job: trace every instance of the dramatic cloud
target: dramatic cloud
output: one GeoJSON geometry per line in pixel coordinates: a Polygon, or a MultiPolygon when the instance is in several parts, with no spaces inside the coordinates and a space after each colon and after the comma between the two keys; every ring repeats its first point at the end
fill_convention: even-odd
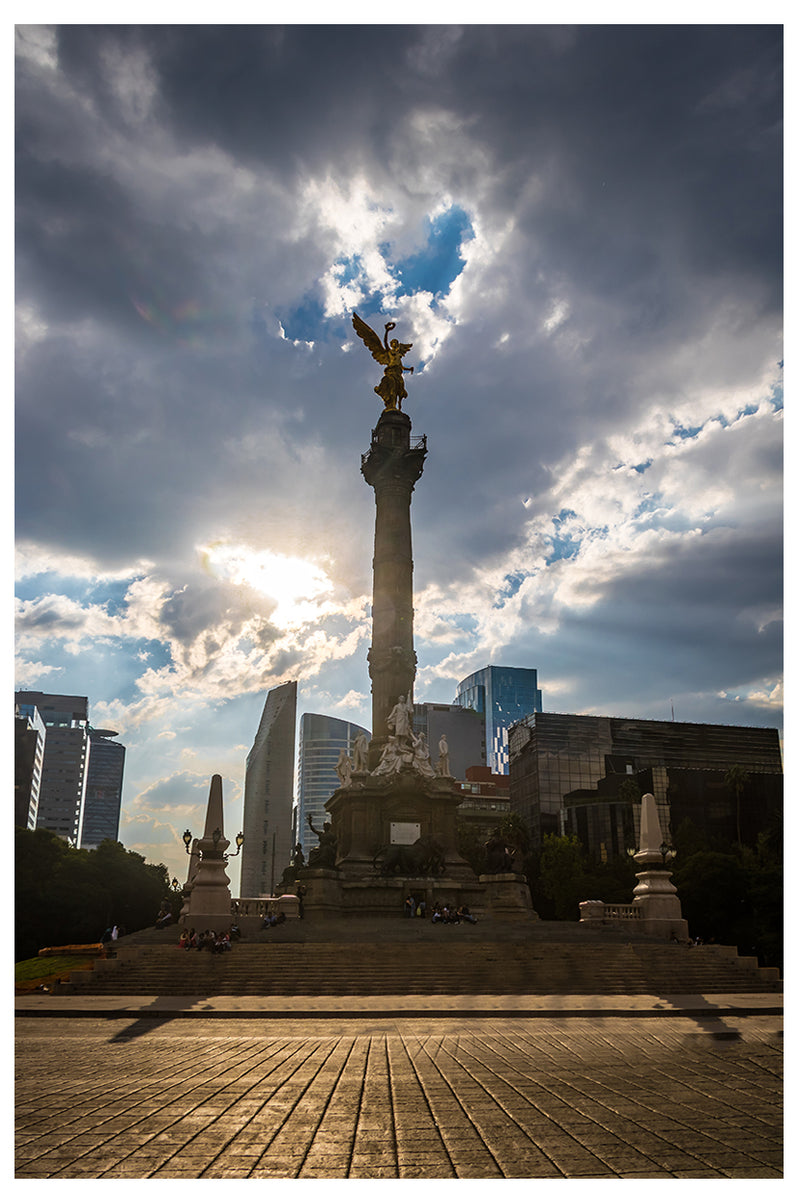
{"type": "Polygon", "coordinates": [[[419,699],[451,701],[459,678],[489,662],[538,667],[546,709],[777,726],[782,725],[781,570],[781,31],[775,26],[72,26],[17,29],[17,460],[19,685],[89,695],[93,719],[119,730],[128,748],[122,839],[183,873],[179,826],[200,819],[210,773],[222,772],[235,826],[245,759],[268,688],[287,678],[300,679],[300,711],[329,711],[369,726],[369,613],[374,503],[358,469],[381,405],[373,391],[381,372],[350,328],[353,309],[380,332],[390,318],[412,347],[408,410],[430,451],[413,503],[419,699]]]}

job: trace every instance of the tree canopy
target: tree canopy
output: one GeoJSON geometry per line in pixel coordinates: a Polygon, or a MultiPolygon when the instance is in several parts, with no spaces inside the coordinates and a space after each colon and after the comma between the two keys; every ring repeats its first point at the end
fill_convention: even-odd
{"type": "Polygon", "coordinates": [[[18,961],[35,955],[44,947],[99,941],[105,929],[115,924],[130,932],[153,924],[162,901],[170,895],[169,877],[166,866],[148,864],[142,855],[126,849],[121,843],[107,840],[94,850],[75,849],[49,831],[16,828],[15,836],[16,957],[18,961]]]}

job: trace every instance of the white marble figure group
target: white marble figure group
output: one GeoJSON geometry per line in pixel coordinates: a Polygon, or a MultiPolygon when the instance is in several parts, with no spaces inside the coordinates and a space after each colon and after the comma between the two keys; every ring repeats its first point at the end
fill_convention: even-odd
{"type": "MultiPolygon", "coordinates": [[[[416,734],[413,729],[413,702],[410,697],[400,696],[387,717],[387,723],[390,733],[377,767],[372,771],[373,775],[380,776],[411,770],[425,777],[449,777],[450,771],[448,742],[444,733],[440,737],[438,745],[439,755],[435,770],[431,762],[430,750],[423,732],[416,734]]],[[[354,741],[352,763],[344,747],[340,752],[336,767],[341,787],[350,787],[353,775],[368,773],[368,744],[366,735],[362,733],[354,741]]]]}

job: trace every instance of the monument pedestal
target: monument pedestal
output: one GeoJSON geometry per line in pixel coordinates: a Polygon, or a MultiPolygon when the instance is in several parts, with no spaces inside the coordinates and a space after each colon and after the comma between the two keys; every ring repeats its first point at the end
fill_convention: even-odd
{"type": "Polygon", "coordinates": [[[181,923],[199,929],[227,929],[231,922],[231,902],[230,883],[226,870],[228,841],[223,835],[223,800],[221,775],[212,775],[203,837],[194,841],[192,855],[197,860],[184,891],[184,903],[180,916],[181,923]]]}
{"type": "Polygon", "coordinates": [[[326,805],[336,846],[335,869],[311,866],[299,872],[306,889],[304,903],[308,916],[402,916],[406,896],[412,894],[417,904],[424,899],[429,916],[437,902],[455,907],[466,904],[473,913],[506,918],[535,918],[525,878],[512,872],[478,877],[457,850],[456,815],[462,796],[451,776],[430,776],[410,768],[385,774],[356,773],[347,786],[338,788],[326,805]]]}
{"type": "Polygon", "coordinates": [[[651,866],[636,876],[639,881],[633,892],[633,904],[639,911],[640,916],[638,926],[643,932],[668,939],[674,937],[683,942],[688,940],[688,922],[682,918],[681,907],[676,888],[671,882],[671,872],[662,868],[651,866]]]}
{"type": "Polygon", "coordinates": [[[489,913],[493,916],[508,919],[539,920],[538,915],[533,909],[530,892],[525,876],[514,872],[492,874],[480,874],[479,882],[485,890],[485,898],[484,903],[489,913]]]}
{"type": "Polygon", "coordinates": [[[336,866],[344,880],[411,875],[409,867],[422,876],[445,874],[456,880],[474,880],[474,873],[456,849],[456,813],[462,797],[451,777],[425,776],[412,769],[384,775],[366,774],[354,775],[349,786],[338,789],[326,804],[336,841],[336,866]]]}
{"type": "Polygon", "coordinates": [[[339,917],[342,913],[342,904],[340,878],[336,869],[306,867],[299,870],[299,883],[306,889],[303,899],[304,912],[310,912],[315,917],[339,917]]]}

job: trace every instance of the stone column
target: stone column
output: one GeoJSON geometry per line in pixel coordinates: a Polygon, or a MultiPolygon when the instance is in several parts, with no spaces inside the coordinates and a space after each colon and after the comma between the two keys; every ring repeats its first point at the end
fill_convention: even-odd
{"type": "Polygon", "coordinates": [[[372,689],[372,738],[369,751],[369,770],[376,768],[388,737],[387,716],[401,695],[411,704],[416,667],[413,637],[413,565],[410,515],[411,493],[422,472],[427,451],[424,436],[411,444],[411,420],[406,414],[398,410],[384,410],[373,433],[370,449],[362,458],[362,474],[375,492],[376,512],[373,570],[372,643],[368,657],[372,689]]]}

